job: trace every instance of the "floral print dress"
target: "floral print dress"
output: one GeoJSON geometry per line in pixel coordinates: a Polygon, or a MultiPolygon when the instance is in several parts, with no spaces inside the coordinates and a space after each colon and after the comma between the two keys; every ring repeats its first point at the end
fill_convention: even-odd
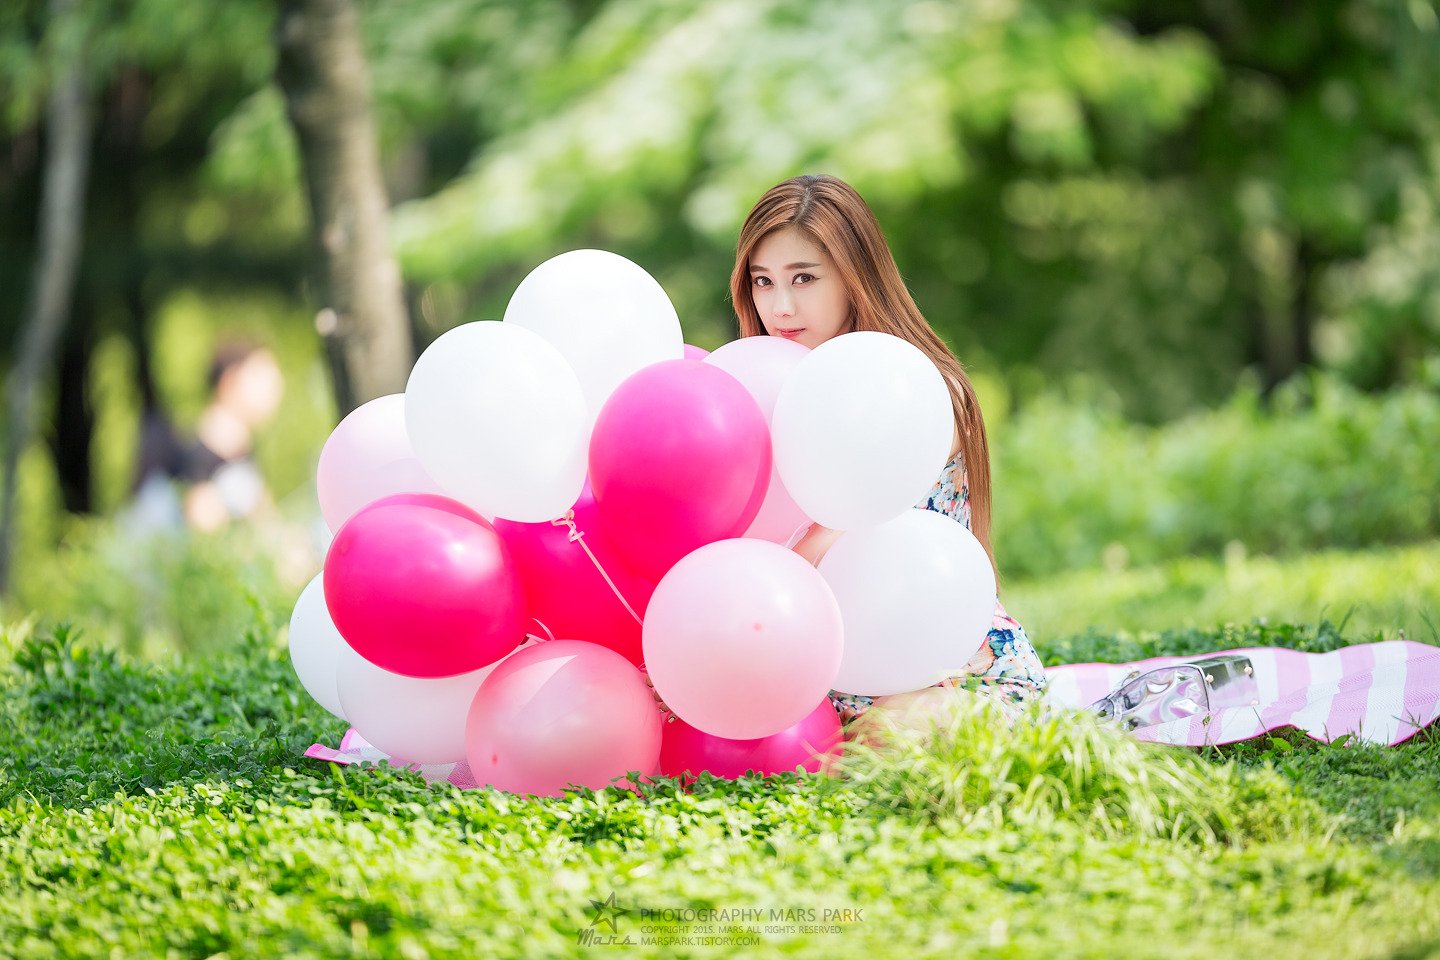
{"type": "MultiPolygon", "coordinates": [[[[1003,703],[1018,707],[1043,695],[1047,683],[1040,659],[1022,626],[1006,612],[997,598],[991,629],[960,674],[937,685],[962,685],[984,695],[994,696],[1003,703]]],[[[935,485],[917,507],[943,513],[970,529],[971,519],[963,457],[958,453],[945,467],[935,485]]],[[[874,702],[874,697],[831,691],[830,698],[843,722],[847,723],[865,712],[874,702]]]]}

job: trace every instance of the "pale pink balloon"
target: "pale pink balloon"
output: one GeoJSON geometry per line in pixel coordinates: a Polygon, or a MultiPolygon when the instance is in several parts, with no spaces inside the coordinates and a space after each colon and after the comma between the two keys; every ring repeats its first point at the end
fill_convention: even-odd
{"type": "Polygon", "coordinates": [[[477,783],[516,793],[559,797],[570,783],[599,790],[633,770],[650,777],[657,773],[663,717],[643,674],[620,654],[593,643],[564,639],[544,642],[517,652],[498,665],[477,691],[467,718],[466,746],[469,768],[477,783]]]}
{"type": "Polygon", "coordinates": [[[683,355],[682,359],[704,360],[710,353],[710,351],[688,343],[684,344],[683,355]]]}
{"type": "Polygon", "coordinates": [[[680,560],[658,584],[645,617],[642,641],[647,669],[658,693],[678,717],[707,734],[732,739],[765,738],[802,721],[830,691],[843,655],[843,628],[839,606],[823,577],[801,557],[777,544],[755,539],[729,539],[705,545],[680,560]]]}
{"type": "Polygon", "coordinates": [[[726,371],[742,383],[751,394],[769,422],[773,416],[776,401],[787,377],[810,350],[801,344],[778,337],[754,336],[737,339],[721,346],[704,358],[703,362],[726,371]]]}
{"type": "Polygon", "coordinates": [[[408,492],[442,494],[442,490],[425,471],[416,457],[406,430],[403,393],[375,398],[353,410],[333,431],[322,449],[317,467],[316,484],[321,511],[331,532],[338,532],[346,520],[367,504],[392,494],[408,492]]]}
{"type": "MultiPolygon", "coordinates": [[[[768,425],[772,419],[776,400],[787,376],[810,351],[798,342],[768,336],[743,337],[721,346],[704,359],[705,363],[718,367],[735,377],[750,393],[765,416],[768,425]]],[[[772,471],[766,495],[759,512],[742,536],[786,544],[797,530],[811,522],[786,489],[776,467],[772,463],[772,471]]]]}
{"type": "Polygon", "coordinates": [[[782,545],[788,545],[794,534],[802,528],[808,526],[811,522],[786,489],[777,469],[773,464],[765,499],[751,524],[743,533],[744,537],[764,540],[782,545]]]}

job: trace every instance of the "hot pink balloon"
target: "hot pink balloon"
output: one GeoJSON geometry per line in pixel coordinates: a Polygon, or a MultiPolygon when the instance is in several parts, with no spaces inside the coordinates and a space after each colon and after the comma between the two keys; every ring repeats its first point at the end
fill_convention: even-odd
{"type": "Polygon", "coordinates": [[[604,647],[578,640],[555,640],[519,651],[495,668],[478,690],[467,718],[466,741],[468,765],[477,783],[516,793],[559,797],[570,783],[598,790],[632,770],[651,777],[658,771],[662,716],[642,673],[622,656],[604,647]]]}
{"type": "Polygon", "coordinates": [[[473,671],[498,660],[523,640],[526,617],[522,587],[503,541],[483,516],[448,498],[427,494],[404,494],[378,500],[358,512],[343,525],[327,553],[324,570],[325,603],[338,631],[359,654],[379,667],[404,676],[438,678],[473,671]]]}
{"type": "MultiPolygon", "coordinates": [[[[536,622],[535,633],[598,643],[621,654],[637,666],[642,663],[640,623],[627,611],[579,542],[570,542],[568,528],[547,523],[521,523],[497,519],[493,526],[507,544],[524,588],[529,616],[536,622]]],[[[586,488],[573,508],[576,527],[590,551],[636,614],[643,617],[655,585],[633,573],[606,539],[592,493],[586,488]]]]}
{"type": "Polygon", "coordinates": [[[740,535],[752,522],[764,498],[772,466],[769,435],[764,415],[744,387],[733,376],[700,361],[682,359],[652,364],[626,379],[602,407],[592,436],[589,459],[591,483],[610,541],[641,577],[658,581],[675,562],[703,544],[740,535]]]}
{"type": "Polygon", "coordinates": [[[703,546],[679,561],[656,587],[642,627],[645,663],[656,690],[679,718],[711,735],[733,739],[753,739],[773,735],[802,721],[829,692],[843,654],[843,628],[839,605],[821,574],[800,556],[774,543],[752,539],[731,539],[703,546]]]}
{"type": "Polygon", "coordinates": [[[421,466],[410,443],[405,424],[404,394],[394,394],[369,401],[348,414],[333,431],[322,449],[317,466],[316,485],[321,511],[331,532],[337,532],[347,519],[368,503],[400,492],[441,493],[440,488],[421,466]]]}
{"type": "Polygon", "coordinates": [[[686,343],[683,348],[683,359],[704,360],[711,352],[700,347],[686,343]]]}
{"type": "Polygon", "coordinates": [[[751,770],[763,775],[795,770],[797,766],[811,772],[818,772],[827,761],[841,752],[843,745],[840,720],[828,696],[799,723],[768,737],[740,740],[718,737],[705,733],[677,718],[665,723],[660,756],[660,772],[668,777],[708,772],[717,777],[735,780],[751,770]]]}

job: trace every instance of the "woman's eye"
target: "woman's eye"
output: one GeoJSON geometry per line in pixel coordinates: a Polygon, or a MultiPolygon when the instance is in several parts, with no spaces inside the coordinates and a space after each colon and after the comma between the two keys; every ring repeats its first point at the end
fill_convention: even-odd
{"type": "Polygon", "coordinates": [[[796,275],[794,282],[799,283],[807,283],[816,279],[811,275],[802,273],[796,275]]]}
{"type": "Polygon", "coordinates": [[[758,287],[763,287],[769,285],[769,278],[761,276],[753,277],[753,284],[758,287]]]}

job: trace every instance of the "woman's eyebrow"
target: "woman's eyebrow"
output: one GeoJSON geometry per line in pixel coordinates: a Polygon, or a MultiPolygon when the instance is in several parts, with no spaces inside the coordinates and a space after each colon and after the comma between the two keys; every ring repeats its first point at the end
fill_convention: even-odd
{"type": "MultiPolygon", "coordinates": [[[[822,265],[814,262],[798,262],[787,264],[783,269],[792,270],[814,268],[822,265]]],[[[769,272],[768,268],[757,265],[750,265],[750,273],[769,272]]]]}

